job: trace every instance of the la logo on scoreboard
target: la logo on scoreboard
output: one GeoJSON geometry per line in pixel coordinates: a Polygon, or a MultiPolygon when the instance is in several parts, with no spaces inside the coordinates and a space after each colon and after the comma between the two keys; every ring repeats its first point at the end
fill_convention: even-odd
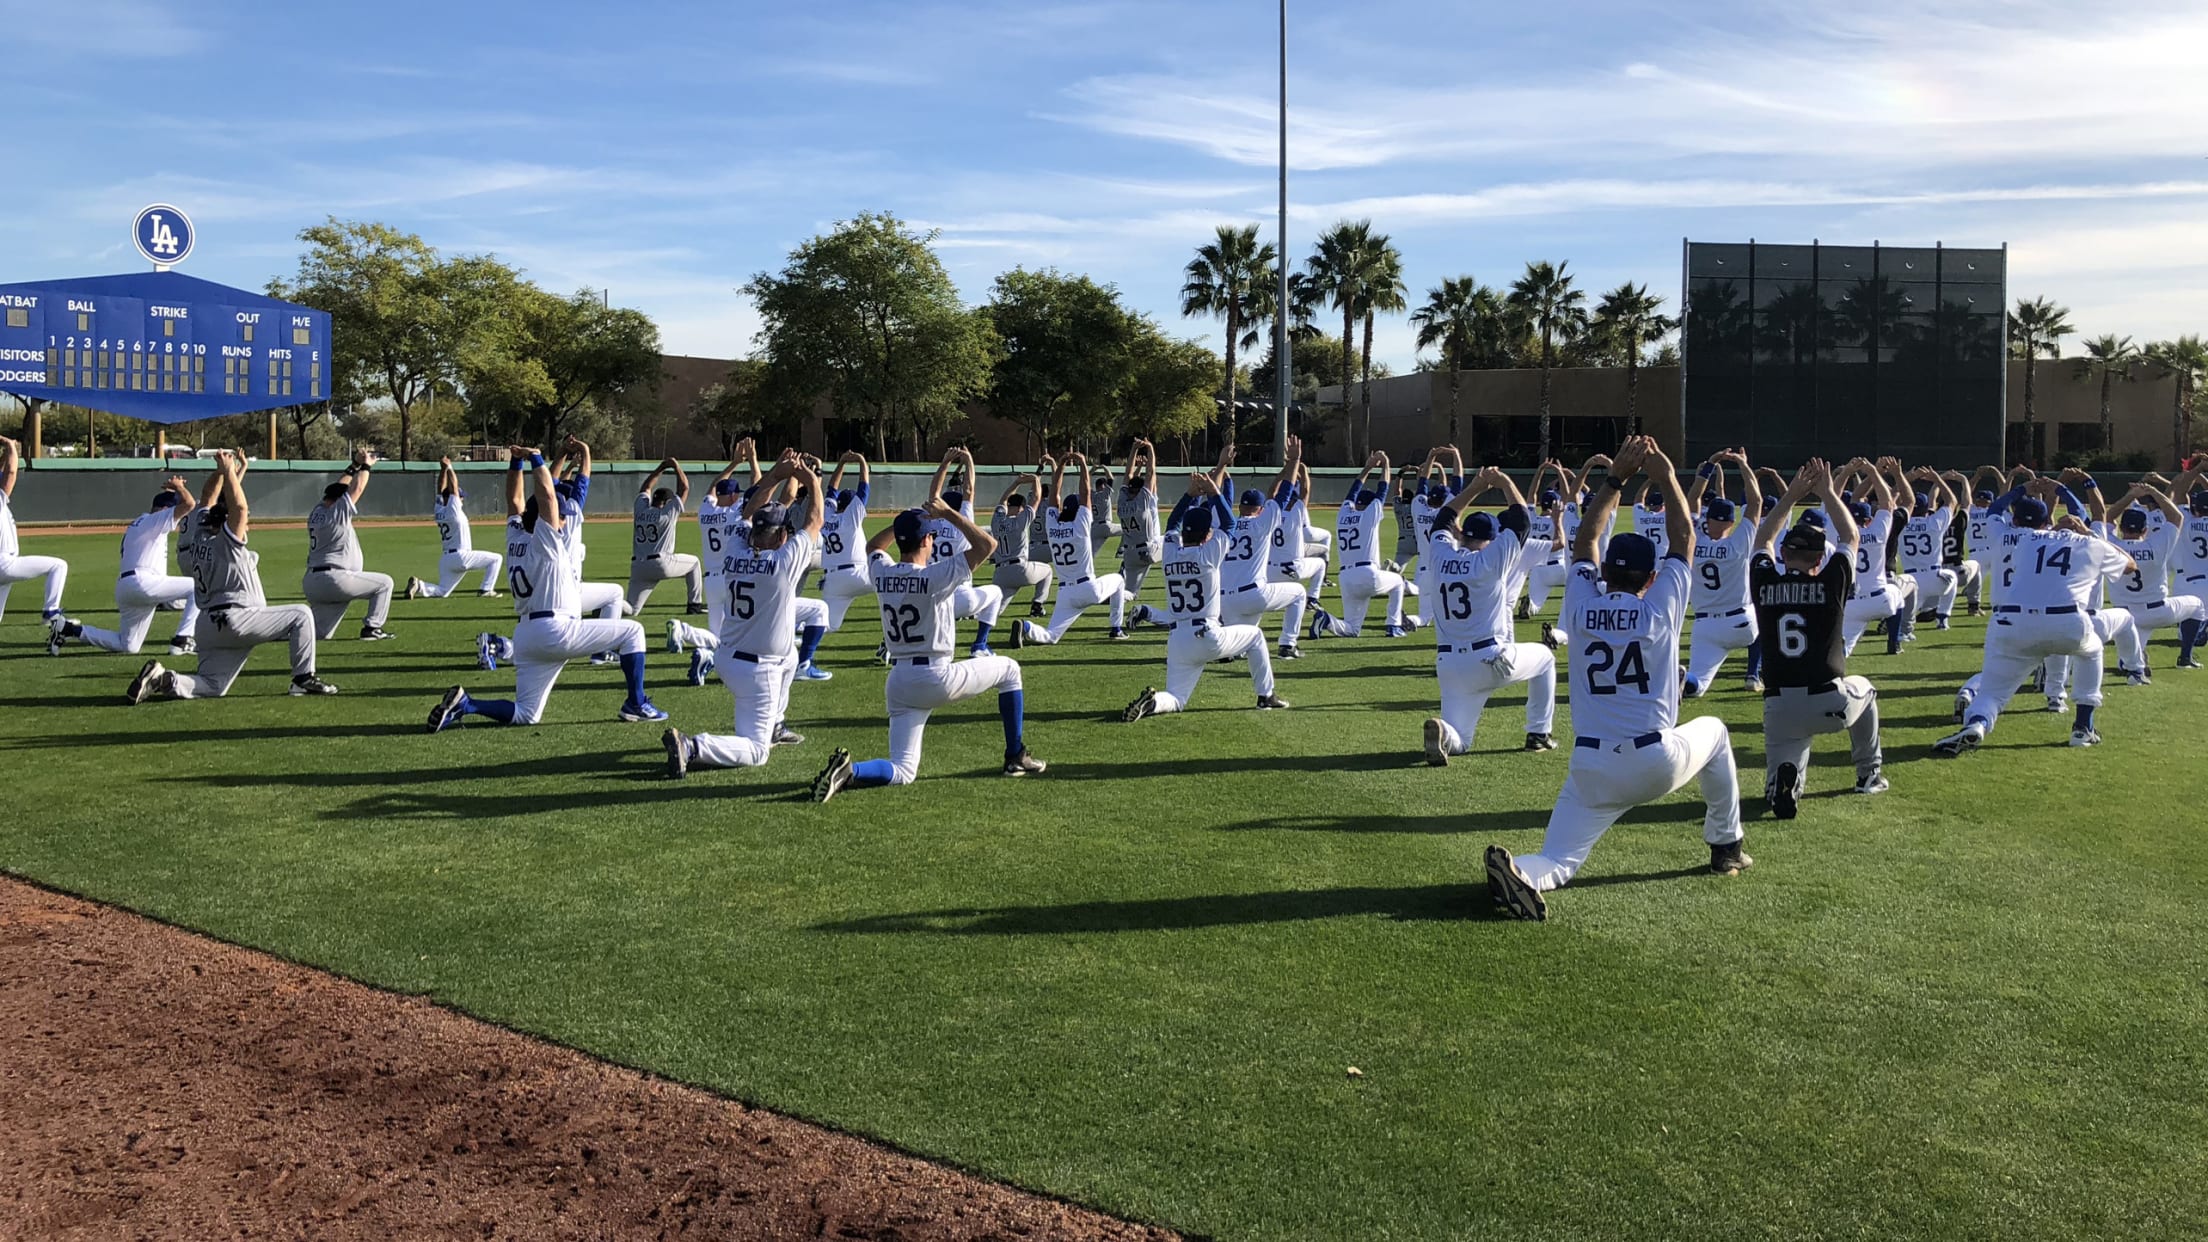
{"type": "Polygon", "coordinates": [[[134,239],[138,252],[160,270],[166,270],[182,262],[192,252],[195,231],[189,217],[181,210],[169,204],[156,204],[145,207],[138,213],[134,225],[134,239]]]}

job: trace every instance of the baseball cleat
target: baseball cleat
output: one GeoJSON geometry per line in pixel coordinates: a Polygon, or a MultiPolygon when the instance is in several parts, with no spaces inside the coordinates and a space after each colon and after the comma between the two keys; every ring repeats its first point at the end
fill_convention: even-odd
{"type": "Polygon", "coordinates": [[[708,606],[702,602],[693,602],[686,605],[685,615],[708,615],[709,611],[708,606]]]}
{"type": "Polygon", "coordinates": [[[1529,598],[1522,598],[1518,601],[1513,618],[1519,621],[1531,620],[1533,613],[1529,598]]]}
{"type": "Polygon", "coordinates": [[[1764,684],[1758,676],[1750,675],[1743,678],[1743,687],[1746,692],[1753,694],[1761,694],[1764,689],[1764,684]]]}
{"type": "Polygon", "coordinates": [[[2046,676],[2044,663],[2040,663],[2033,666],[2030,686],[2035,693],[2044,693],[2046,689],[2046,676]]]}
{"type": "Polygon", "coordinates": [[[1886,792],[1890,789],[1890,784],[1881,772],[1874,772],[1868,776],[1859,779],[1855,787],[1855,793],[1862,795],[1873,795],[1886,792]]]}
{"type": "Polygon", "coordinates": [[[380,626],[369,624],[364,624],[359,633],[359,640],[365,642],[385,641],[394,638],[394,634],[380,626]]]}
{"type": "Polygon", "coordinates": [[[1406,632],[1402,625],[1386,625],[1383,632],[1384,637],[1391,639],[1400,638],[1404,636],[1406,632]]]}
{"type": "Polygon", "coordinates": [[[1280,646],[1277,652],[1276,658],[1284,660],[1294,660],[1303,658],[1299,648],[1293,644],[1280,646]]]}
{"type": "Polygon", "coordinates": [[[616,665],[619,661],[618,653],[611,651],[604,651],[592,655],[589,662],[591,666],[602,667],[616,665]]]}
{"type": "Polygon", "coordinates": [[[1152,611],[1147,604],[1138,604],[1134,610],[1130,625],[1145,625],[1154,623],[1152,611]]]}
{"type": "Polygon", "coordinates": [[[1031,618],[1041,618],[1045,616],[1043,604],[1039,600],[1031,601],[1028,616],[1031,618]]]}
{"type": "Polygon", "coordinates": [[[1984,729],[1973,723],[1957,733],[1941,739],[1933,745],[1932,752],[1936,757],[1953,758],[1978,749],[1985,737],[1984,729]]]}
{"type": "Polygon", "coordinates": [[[2148,672],[2142,668],[2138,670],[2129,670],[2124,673],[2128,684],[2132,686],[2143,686],[2151,684],[2151,678],[2148,672]]]}
{"type": "Polygon", "coordinates": [[[495,590],[489,589],[485,589],[477,592],[477,598],[482,599],[494,599],[501,598],[501,593],[495,590]]]}
{"type": "Polygon", "coordinates": [[[853,778],[854,765],[848,750],[840,747],[834,750],[827,764],[814,780],[811,787],[811,798],[816,803],[824,803],[849,786],[853,778]]]}
{"type": "MultiPolygon", "coordinates": [[[[46,618],[48,629],[47,654],[51,656],[58,656],[69,634],[69,629],[74,623],[61,614],[55,614],[46,618]]],[[[81,635],[81,625],[77,631],[81,635]]]]}
{"type": "Polygon", "coordinates": [[[2098,732],[2090,728],[2084,729],[2074,729],[2070,736],[2068,746],[2075,748],[2089,747],[2100,744],[2102,740],[2098,732]]]}
{"type": "Polygon", "coordinates": [[[407,581],[404,596],[407,600],[413,600],[421,598],[425,594],[426,584],[418,577],[410,576],[407,581]]]}
{"type": "MultiPolygon", "coordinates": [[[[808,661],[796,669],[795,680],[819,682],[833,680],[834,673],[820,668],[813,661],[808,661]]],[[[985,646],[973,654],[991,654],[985,646]]]]}
{"type": "Polygon", "coordinates": [[[691,686],[704,686],[712,667],[712,662],[703,649],[694,649],[690,655],[690,662],[687,679],[691,686]]]}
{"type": "Polygon", "coordinates": [[[1551,733],[1536,733],[1530,732],[1526,734],[1523,749],[1528,752],[1543,751],[1551,751],[1557,749],[1557,745],[1551,733]]]}
{"type": "Polygon", "coordinates": [[[1258,710],[1285,710],[1290,708],[1291,704],[1277,694],[1259,696],[1256,705],[1258,710]]]}
{"type": "Polygon", "coordinates": [[[187,635],[173,639],[168,649],[171,656],[196,655],[196,639],[187,635]]]}
{"type": "Polygon", "coordinates": [[[1713,874],[1724,876],[1734,876],[1751,866],[1753,859],[1743,851],[1744,839],[1724,844],[1714,844],[1710,846],[1711,856],[1710,869],[1713,874]]]}
{"type": "MultiPolygon", "coordinates": [[[[1939,631],[1949,631],[1951,628],[1951,621],[1949,616],[1945,615],[1941,615],[1936,618],[1935,627],[1939,631]]],[[[1913,631],[1910,638],[1914,638],[1913,631]]]]}
{"type": "Polygon", "coordinates": [[[875,655],[877,665],[888,666],[891,662],[885,642],[878,645],[875,655]]]}
{"type": "Polygon", "coordinates": [[[334,695],[338,693],[338,688],[333,684],[324,681],[313,673],[295,675],[288,689],[288,693],[293,696],[319,696],[334,695]]]}
{"type": "Polygon", "coordinates": [[[804,735],[797,733],[789,728],[785,722],[778,722],[770,742],[773,746],[793,746],[802,744],[805,740],[804,735]]]}
{"type": "Polygon", "coordinates": [[[1490,845],[1485,851],[1484,860],[1489,894],[1496,904],[1514,918],[1529,921],[1546,921],[1546,900],[1517,867],[1511,854],[1502,847],[1490,845]]]}
{"type": "Polygon", "coordinates": [[[666,753],[667,773],[670,779],[680,779],[686,776],[689,764],[687,738],[677,729],[671,727],[663,732],[661,742],[666,753]]]}
{"type": "Polygon", "coordinates": [[[684,644],[680,636],[682,623],[674,618],[669,618],[665,623],[664,630],[666,651],[671,654],[680,654],[684,649],[684,644]]]}
{"type": "Polygon", "coordinates": [[[624,702],[617,715],[620,720],[628,723],[665,721],[669,718],[666,713],[648,701],[624,702]]]}
{"type": "Polygon", "coordinates": [[[1426,719],[1423,725],[1422,736],[1424,755],[1428,765],[1438,767],[1448,766],[1449,758],[1444,742],[1444,722],[1438,717],[1426,719]]]}
{"type": "Polygon", "coordinates": [[[994,656],[995,654],[992,648],[985,644],[974,644],[968,648],[967,654],[969,659],[994,656]]]}
{"type": "Polygon", "coordinates": [[[1015,620],[1007,631],[1008,646],[1014,650],[1022,649],[1026,644],[1031,623],[1024,620],[1015,620]]]}
{"type": "Polygon", "coordinates": [[[477,635],[477,648],[478,668],[487,671],[495,671],[498,666],[494,637],[488,631],[477,635]]]}
{"type": "Polygon", "coordinates": [[[1549,649],[1552,653],[1559,649],[1562,643],[1553,624],[1546,620],[1542,620],[1540,627],[1540,642],[1549,649]]]}
{"type": "Polygon", "coordinates": [[[2183,669],[2199,669],[2203,667],[2202,662],[2192,656],[2179,659],[2174,666],[2183,669]]]}
{"type": "Polygon", "coordinates": [[[1775,772],[1769,792],[1769,805],[1775,817],[1782,820],[1790,820],[1796,818],[1798,807],[1800,771],[1793,763],[1782,763],[1775,772]]]}
{"type": "Polygon", "coordinates": [[[1129,636],[1125,628],[1115,626],[1110,629],[1107,635],[1108,640],[1115,641],[1122,641],[1127,640],[1129,636]]]}
{"type": "Polygon", "coordinates": [[[1122,711],[1121,718],[1122,723],[1132,723],[1155,714],[1157,710],[1156,690],[1153,686],[1147,688],[1122,711]]]}
{"type": "Polygon", "coordinates": [[[2060,713],[2068,710],[2068,700],[2066,694],[2049,695],[2046,700],[2046,710],[2051,713],[2060,713]]]}
{"type": "Polygon", "coordinates": [[[161,681],[165,680],[167,671],[158,661],[148,660],[134,679],[129,684],[124,695],[126,704],[134,706],[143,702],[161,681]]]}
{"type": "Polygon", "coordinates": [[[1016,777],[1042,773],[1047,770],[1047,765],[1023,748],[1019,755],[1006,761],[1003,768],[1003,776],[1016,777]]]}
{"type": "Polygon", "coordinates": [[[1967,615],[1974,617],[1981,615],[1982,606],[1979,600],[1973,599],[1967,601],[1967,615]]]}
{"type": "Polygon", "coordinates": [[[1399,574],[1402,572],[1402,566],[1400,562],[1392,559],[1388,559],[1382,561],[1381,568],[1383,572],[1399,574]]]}
{"type": "Polygon", "coordinates": [[[1332,617],[1321,607],[1313,607],[1308,624],[1306,638],[1313,641],[1333,636],[1332,617]]]}
{"type": "Polygon", "coordinates": [[[467,696],[462,686],[454,685],[448,689],[429,714],[427,722],[427,732],[431,734],[439,733],[460,717],[462,705],[466,702],[467,696]]]}
{"type": "Polygon", "coordinates": [[[1965,724],[1967,711],[1973,700],[1973,696],[1966,690],[1958,690],[1953,701],[1953,719],[1958,724],[1965,724]]]}

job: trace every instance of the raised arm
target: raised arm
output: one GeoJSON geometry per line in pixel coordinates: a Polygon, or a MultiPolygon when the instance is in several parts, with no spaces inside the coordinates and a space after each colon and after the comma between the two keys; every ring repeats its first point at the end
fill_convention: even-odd
{"type": "Polygon", "coordinates": [[[569,454],[576,464],[578,478],[587,480],[592,476],[593,458],[590,446],[571,434],[566,441],[569,454]]]}
{"type": "Polygon", "coordinates": [[[186,482],[181,476],[170,476],[165,483],[165,489],[177,497],[176,502],[172,509],[172,521],[180,527],[184,520],[196,508],[195,499],[186,482]]]}
{"type": "Polygon", "coordinates": [[[440,457],[437,489],[439,495],[447,498],[456,496],[459,490],[457,476],[449,456],[440,457]]]}
{"type": "MultiPolygon", "coordinates": [[[[2082,499],[2086,515],[2092,523],[2098,524],[2107,521],[2107,505],[2099,490],[2097,482],[2086,472],[2073,468],[2067,468],[2060,473],[2059,481],[2071,494],[2064,497],[2066,504],[2074,497],[2082,499]]],[[[2070,505],[2074,512],[2078,506],[2070,505]]]]}
{"type": "Polygon", "coordinates": [[[367,460],[365,451],[356,449],[348,467],[341,476],[341,481],[346,484],[349,499],[356,504],[367,488],[371,472],[371,468],[367,460]]]}
{"type": "Polygon", "coordinates": [[[1283,489],[1293,486],[1301,461],[1301,443],[1299,437],[1289,436],[1283,462],[1275,477],[1271,494],[1277,499],[1284,494],[1283,489]]]}
{"type": "MultiPolygon", "coordinates": [[[[1623,490],[1641,470],[1647,453],[1646,443],[1640,436],[1626,440],[1615,460],[1602,456],[1601,461],[1609,464],[1609,472],[1597,485],[1587,504],[1573,542],[1573,562],[1592,563],[1597,560],[1598,532],[1608,530],[1614,520],[1622,498],[1623,490]]],[[[1595,466],[1596,458],[1589,458],[1589,470],[1595,466]]]]}
{"type": "Polygon", "coordinates": [[[1733,464],[1741,476],[1744,492],[1745,515],[1751,520],[1761,519],[1764,495],[1757,471],[1751,467],[1743,449],[1733,449],[1720,454],[1717,460],[1733,464]]]}
{"type": "Polygon", "coordinates": [[[804,506],[806,517],[804,533],[817,541],[824,523],[826,504],[820,478],[809,462],[799,458],[794,461],[794,474],[801,487],[807,488],[815,501],[804,506]]]}
{"type": "MultiPolygon", "coordinates": [[[[540,456],[532,455],[530,467],[538,509],[537,521],[540,525],[548,523],[555,532],[564,530],[565,525],[553,472],[540,456]]],[[[588,447],[571,438],[569,443],[581,447],[581,456],[577,458],[579,469],[587,473],[589,466],[588,447]]]]}
{"type": "Polygon", "coordinates": [[[1840,499],[1838,489],[1829,471],[1820,472],[1818,483],[1820,503],[1824,509],[1832,538],[1832,545],[1853,559],[1861,536],[1861,530],[1847,506],[1840,499]]]}
{"type": "Polygon", "coordinates": [[[687,504],[690,492],[690,482],[680,461],[670,456],[665,464],[674,476],[676,494],[679,503],[687,504]]]}
{"type": "Polygon", "coordinates": [[[931,480],[928,492],[928,501],[933,502],[939,500],[946,486],[956,450],[946,450],[931,480]]]}
{"type": "Polygon", "coordinates": [[[1872,497],[1874,509],[1892,510],[1895,506],[1895,497],[1892,489],[1884,477],[1882,467],[1874,465],[1863,469],[1859,472],[1872,497]]]}
{"type": "MultiPolygon", "coordinates": [[[[1093,492],[1090,467],[1086,455],[1078,452],[1072,452],[1067,455],[1064,465],[1072,466],[1078,463],[1079,490],[1077,494],[1079,508],[1088,509],[1093,515],[1093,492]]],[[[1062,490],[1058,494],[1063,495],[1062,490]]]]}
{"type": "Polygon", "coordinates": [[[1689,559],[1693,550],[1693,514],[1670,461],[1651,437],[1648,442],[1644,473],[1652,475],[1650,486],[1660,490],[1666,501],[1666,556],[1683,560],[1689,559]]]}
{"type": "Polygon", "coordinates": [[[2143,482],[2133,485],[2132,496],[2126,498],[2125,505],[2133,497],[2148,500],[2161,512],[2168,523],[2173,526],[2182,525],[2185,519],[2184,512],[2172,497],[2150,484],[2143,482]]]}
{"type": "Polygon", "coordinates": [[[993,536],[978,526],[962,512],[952,507],[938,497],[931,500],[927,506],[928,516],[949,522],[969,543],[965,558],[968,568],[973,569],[985,562],[994,554],[997,544],[993,536]]]}
{"type": "Polygon", "coordinates": [[[1693,482],[1686,492],[1687,503],[1698,512],[1705,494],[1712,482],[1716,481],[1718,495],[1724,495],[1723,474],[1719,454],[1714,454],[1698,468],[1693,482]]]}
{"type": "Polygon", "coordinates": [[[657,482],[673,463],[673,458],[667,458],[652,469],[641,481],[638,490],[638,495],[648,497],[652,492],[657,482]]]}
{"type": "Polygon", "coordinates": [[[242,542],[246,539],[249,528],[249,504],[243,486],[243,471],[234,452],[226,451],[216,459],[223,485],[222,491],[227,513],[227,525],[231,533],[242,542]]]}
{"type": "Polygon", "coordinates": [[[523,473],[527,468],[534,451],[522,445],[510,445],[509,450],[509,466],[506,487],[507,513],[509,518],[520,516],[525,508],[523,473]]]}
{"type": "MultiPolygon", "coordinates": [[[[1777,557],[1776,540],[1788,525],[1792,511],[1819,483],[1821,479],[1829,480],[1829,471],[1821,460],[1812,459],[1801,468],[1782,494],[1780,504],[1767,515],[1762,516],[1756,528],[1755,547],[1777,557]]],[[[1749,476],[1752,481],[1755,477],[1752,471],[1749,476]]]]}
{"type": "Polygon", "coordinates": [[[12,498],[19,476],[20,445],[17,441],[4,437],[0,437],[0,493],[12,498]]]}

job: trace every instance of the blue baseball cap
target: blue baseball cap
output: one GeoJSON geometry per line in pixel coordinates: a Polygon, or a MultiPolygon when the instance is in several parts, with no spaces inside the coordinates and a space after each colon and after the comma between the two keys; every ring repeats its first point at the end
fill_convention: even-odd
{"type": "Polygon", "coordinates": [[[1200,542],[1207,537],[1213,528],[1214,518],[1211,506],[1207,503],[1191,507],[1183,516],[1181,526],[1182,538],[1184,545],[1200,542]]]}
{"type": "Polygon", "coordinates": [[[1476,542],[1493,540],[1497,532],[1497,525],[1494,517],[1487,512],[1475,511],[1463,515],[1459,526],[1467,540],[1476,542]]]}
{"type": "Polygon", "coordinates": [[[755,535],[767,533],[787,525],[789,518],[788,506],[775,502],[770,502],[755,509],[750,520],[751,530],[755,535]]]}
{"type": "Polygon", "coordinates": [[[1603,563],[1604,571],[1619,571],[1630,574],[1646,575],[1655,571],[1657,552],[1654,542],[1638,533],[1626,532],[1613,536],[1603,563]]]}
{"type": "Polygon", "coordinates": [[[727,496],[734,496],[739,492],[740,486],[734,477],[730,477],[718,479],[714,482],[713,490],[716,495],[727,496]]]}
{"type": "Polygon", "coordinates": [[[962,509],[965,501],[965,495],[962,489],[956,488],[948,488],[942,494],[942,501],[954,509],[962,509]]]}
{"type": "Polygon", "coordinates": [[[1804,511],[1799,520],[1798,524],[1814,524],[1820,529],[1829,529],[1831,525],[1829,516],[1822,507],[1813,507],[1804,511]]]}
{"type": "Polygon", "coordinates": [[[1653,509],[1660,509],[1664,507],[1666,493],[1661,490],[1651,487],[1644,496],[1641,502],[1644,508],[1653,509]]]}
{"type": "Polygon", "coordinates": [[[1359,507],[1367,506],[1380,498],[1380,492],[1370,489],[1363,489],[1356,494],[1354,501],[1359,507]]]}
{"type": "Polygon", "coordinates": [[[2044,502],[2032,497],[2023,497],[2014,502],[2010,509],[2010,515],[2013,522],[2018,525],[2033,528],[2043,527],[2048,523],[2049,511],[2044,502]]]}
{"type": "Polygon", "coordinates": [[[1262,492],[1255,488],[1246,488],[1239,497],[1239,504],[1246,508],[1253,508],[1262,506],[1265,498],[1262,492]]]}
{"type": "Polygon", "coordinates": [[[2189,495],[2189,507],[2197,514],[2208,514],[2208,489],[2196,489],[2189,495]]]}
{"type": "Polygon", "coordinates": [[[1867,503],[1859,501],[1849,501],[1847,507],[1850,514],[1859,527],[1868,524],[1872,519],[1872,510],[1867,503]]]}
{"type": "Polygon", "coordinates": [[[1559,491],[1554,488],[1546,488],[1539,494],[1538,504],[1545,509],[1554,505],[1561,499],[1559,491]]]}
{"type": "Polygon", "coordinates": [[[1918,517],[1932,512],[1932,494],[1922,490],[1914,492],[1914,510],[1918,517]]]}
{"type": "Polygon", "coordinates": [[[1710,500],[1706,507],[1706,515],[1709,520],[1722,522],[1735,520],[1736,514],[1735,503],[1728,498],[1720,496],[1710,500]]]}
{"type": "Polygon", "coordinates": [[[916,545],[929,531],[929,519],[921,509],[908,509],[900,512],[893,521],[893,536],[900,545],[916,545]]]}
{"type": "Polygon", "coordinates": [[[2118,520],[2119,529],[2129,532],[2143,531],[2147,528],[2149,520],[2147,512],[2143,508],[2132,507],[2124,510],[2118,520]]]}
{"type": "Polygon", "coordinates": [[[151,510],[158,511],[173,508],[178,504],[178,498],[175,492],[165,490],[156,494],[151,503],[151,510]]]}
{"type": "Polygon", "coordinates": [[[1763,515],[1767,515],[1779,508],[1782,502],[1780,496],[1767,494],[1763,497],[1762,506],[1763,515]]]}
{"type": "Polygon", "coordinates": [[[1982,506],[1990,505],[1996,497],[1991,490],[1981,489],[1973,493],[1974,502],[1982,506]]]}

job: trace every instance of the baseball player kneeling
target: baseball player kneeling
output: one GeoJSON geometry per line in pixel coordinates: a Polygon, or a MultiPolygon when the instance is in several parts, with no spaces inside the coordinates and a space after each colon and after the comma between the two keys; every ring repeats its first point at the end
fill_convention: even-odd
{"type": "Polygon", "coordinates": [[[1019,663],[1005,656],[987,655],[954,662],[955,626],[953,598],[995,549],[994,538],[957,510],[937,499],[927,511],[905,510],[869,543],[869,560],[891,664],[885,687],[890,727],[890,758],[854,763],[848,751],[839,747],[813,784],[814,801],[825,802],[846,788],[909,784],[917,778],[926,726],[934,709],[995,689],[1005,742],[1003,775],[1017,777],[1044,772],[1046,765],[1028,752],[1024,742],[1024,696],[1019,663]],[[958,529],[967,545],[962,555],[933,560],[932,522],[945,522],[958,529]],[[895,562],[886,553],[893,540],[899,552],[895,562]]]}
{"type": "Polygon", "coordinates": [[[1235,525],[1212,475],[1200,473],[1191,477],[1188,491],[1170,518],[1171,532],[1164,536],[1164,567],[1168,604],[1164,624],[1168,626],[1166,691],[1149,687],[1124,710],[1122,720],[1131,723],[1152,715],[1184,711],[1208,664],[1220,660],[1248,659],[1258,709],[1282,709],[1289,705],[1275,695],[1274,676],[1263,630],[1255,625],[1225,625],[1220,618],[1221,572],[1235,525]]]}
{"type": "Polygon", "coordinates": [[[1751,864],[1744,851],[1735,764],[1726,725],[1714,716],[1677,724],[1679,642],[1688,604],[1691,515],[1671,464],[1649,437],[1635,437],[1622,447],[1575,540],[1574,561],[1563,608],[1573,643],[1570,676],[1576,736],[1569,772],[1549,821],[1540,853],[1516,859],[1500,845],[1486,849],[1488,891],[1505,910],[1519,919],[1546,919],[1544,892],[1567,884],[1603,834],[1627,810],[1665,796],[1695,778],[1706,802],[1705,831],[1712,872],[1731,876],[1751,864]],[[1594,558],[1596,532],[1610,526],[1624,486],[1646,467],[1666,501],[1668,554],[1659,558],[1652,542],[1636,533],[1614,537],[1599,570],[1594,558]]]}
{"type": "Polygon", "coordinates": [[[1858,794],[1885,792],[1876,690],[1865,677],[1845,675],[1842,629],[1855,578],[1855,544],[1861,533],[1834,490],[1827,464],[1814,459],[1799,472],[1778,505],[1765,516],[1757,532],[1748,578],[1764,656],[1763,706],[1767,764],[1766,800],[1777,819],[1795,818],[1815,736],[1845,730],[1849,733],[1858,794]],[[1829,544],[1822,524],[1806,520],[1778,535],[1797,505],[1814,490],[1820,496],[1835,531],[1829,544]]]}
{"type": "Polygon", "coordinates": [[[1437,635],[1436,667],[1442,714],[1424,721],[1424,755],[1431,766],[1446,766],[1450,756],[1468,752],[1488,699],[1505,686],[1522,683],[1527,687],[1524,751],[1554,750],[1552,733],[1556,694],[1555,657],[1546,644],[1514,642],[1509,610],[1530,572],[1561,546],[1559,529],[1552,520],[1548,542],[1529,542],[1530,518],[1521,493],[1503,471],[1490,466],[1450,499],[1433,523],[1428,544],[1431,561],[1426,571],[1435,602],[1432,606],[1437,635]],[[1504,491],[1508,504],[1499,518],[1486,513],[1462,514],[1470,502],[1492,487],[1504,491]]]}

